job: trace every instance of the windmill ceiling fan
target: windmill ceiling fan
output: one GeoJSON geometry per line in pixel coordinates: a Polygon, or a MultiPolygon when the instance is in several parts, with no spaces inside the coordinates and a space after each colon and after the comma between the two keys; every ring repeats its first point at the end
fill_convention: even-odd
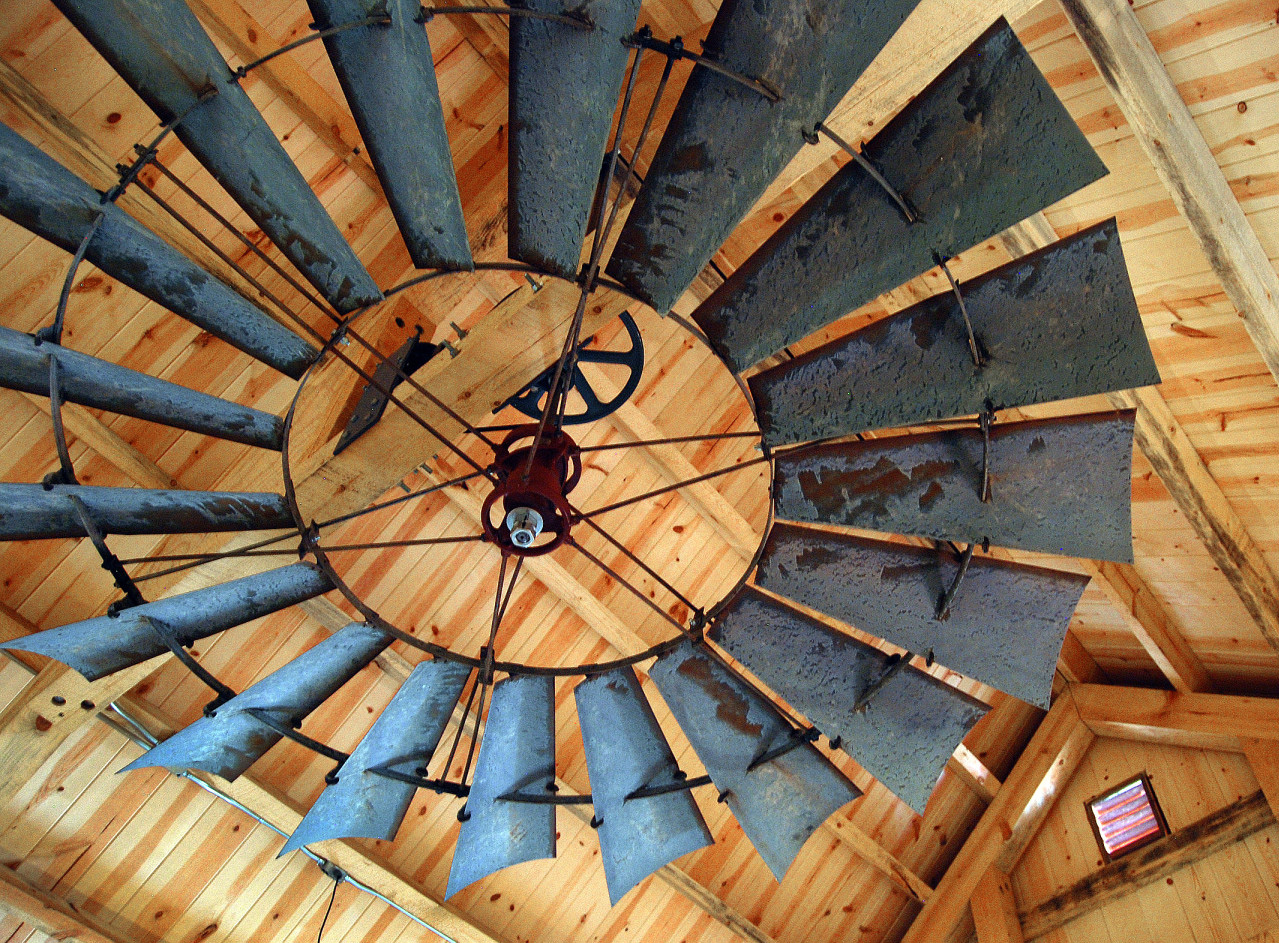
{"type": "MultiPolygon", "coordinates": [[[[486,463],[441,434],[440,442],[489,484],[480,539],[502,552],[491,632],[479,654],[444,650],[389,623],[347,586],[314,524],[299,505],[287,458],[292,421],[130,370],[61,346],[65,291],[52,326],[33,335],[0,328],[0,384],[50,398],[62,467],[41,483],[0,485],[0,538],[89,537],[125,593],[107,614],[3,644],[49,656],[94,679],[171,651],[218,694],[202,718],[131,763],[238,776],[285,736],[335,759],[337,768],[284,850],[339,836],[393,838],[417,788],[464,797],[448,895],[508,865],[555,855],[555,804],[582,798],[556,794],[554,678],[583,676],[574,691],[608,889],[613,903],[656,868],[713,841],[690,790],[713,786],[779,881],[815,828],[861,792],[815,744],[819,732],[921,813],[948,757],[988,707],[945,682],[828,624],[836,619],[1038,705],[1047,705],[1056,657],[1086,579],[973,553],[985,545],[1129,562],[1132,414],[996,423],[997,411],[1158,383],[1112,219],[789,360],[768,359],[856,308],[1081,189],[1106,171],[1005,22],[994,25],[860,151],[848,163],[695,310],[696,331],[734,373],[748,375],[776,516],[742,585],[650,650],[606,665],[536,666],[499,659],[499,627],[523,561],[567,544],[604,566],[574,539],[603,513],[673,488],[583,512],[572,503],[583,454],[564,420],[590,294],[612,290],[666,313],[801,148],[912,11],[915,0],[725,0],[699,56],[636,28],[640,0],[531,0],[511,14],[509,257],[498,269],[535,272],[581,289],[563,348],[534,396],[533,420],[495,443],[357,333],[354,319],[395,292],[376,286],[238,83],[259,62],[231,70],[183,0],[54,0],[61,10],[177,136],[293,264],[332,315],[332,329],[292,331],[121,212],[114,201],[156,157],[157,139],[104,195],[1,126],[0,214],[83,259],[305,387],[321,359],[343,361],[390,404],[401,380],[492,448],[486,463]],[[282,493],[219,493],[80,486],[57,417],[66,401],[282,453],[282,493]],[[107,545],[108,535],[280,530],[308,560],[149,602],[107,545]],[[364,616],[242,692],[230,691],[187,651],[198,640],[339,588],[364,616]],[[392,643],[427,654],[349,756],[299,733],[300,722],[392,643]],[[677,59],[695,63],[610,255],[622,195],[609,199],[617,166],[635,167],[677,59]],[[654,657],[647,674],[707,771],[702,778],[682,773],[634,668],[654,657]],[[621,153],[643,56],[666,58],[629,159],[621,153]],[[450,725],[473,728],[462,779],[427,774],[450,725]],[[356,340],[383,365],[368,375],[337,341],[356,340]],[[929,539],[911,544],[855,536],[848,527],[929,539]],[[934,430],[867,438],[860,433],[924,426],[934,430]]],[[[406,0],[307,0],[414,264],[437,275],[474,270],[424,20],[433,14],[406,0]]]]}

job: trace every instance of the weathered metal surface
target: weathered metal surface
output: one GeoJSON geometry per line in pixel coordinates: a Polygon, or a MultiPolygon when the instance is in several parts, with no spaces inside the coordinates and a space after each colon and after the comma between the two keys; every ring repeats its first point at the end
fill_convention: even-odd
{"type": "Polygon", "coordinates": [[[71,667],[92,681],[169,651],[152,622],[165,626],[177,640],[186,645],[324,593],[333,588],[327,577],[311,564],[297,563],[199,590],[173,596],[125,610],[114,616],[106,615],[68,624],[0,644],[0,650],[11,649],[44,655],[71,667]]]}
{"type": "Polygon", "coordinates": [[[831,738],[841,737],[841,748],[921,815],[950,754],[989,707],[912,666],[893,665],[889,656],[747,586],[720,616],[711,636],[831,738]]]}
{"type": "Polygon", "coordinates": [[[164,123],[185,115],[174,132],[253,220],[333,306],[344,312],[381,299],[380,291],[249,98],[184,0],[55,0],[58,7],[164,123]],[[217,93],[197,106],[200,97],[213,90],[217,93]]]}
{"type": "Polygon", "coordinates": [[[162,767],[172,770],[199,769],[233,782],[281,739],[283,735],[250,713],[255,710],[270,714],[286,726],[296,726],[374,659],[391,642],[391,635],[363,623],[351,623],[218,707],[211,715],[203,717],[165,740],[122,769],[121,773],[148,767],[162,767]]]}
{"type": "Polygon", "coordinates": [[[981,502],[984,443],[979,429],[963,429],[882,439],[834,443],[778,455],[775,471],[775,514],[779,519],[837,525],[971,543],[986,539],[997,545],[1084,558],[1132,563],[1131,519],[1133,412],[1121,412],[992,426],[990,437],[990,502],[981,502]]]}
{"type": "Polygon", "coordinates": [[[630,794],[642,788],[671,785],[679,781],[677,763],[632,668],[627,667],[585,679],[574,691],[583,741],[604,870],[611,903],[616,905],[631,888],[661,867],[690,852],[714,843],[691,792],[681,791],[628,799],[630,794]]]}
{"type": "Polygon", "coordinates": [[[267,493],[211,492],[55,485],[47,489],[39,484],[0,483],[0,541],[87,536],[76,510],[74,499],[79,499],[102,533],[126,535],[145,534],[203,533],[291,527],[294,522],[283,496],[267,493]]]}
{"type": "Polygon", "coordinates": [[[472,260],[427,32],[418,20],[421,5],[415,0],[307,0],[318,28],[325,29],[387,13],[392,23],[347,30],[324,38],[326,49],[414,264],[420,268],[439,267],[470,268],[472,260]]]}
{"type": "Polygon", "coordinates": [[[282,448],[283,422],[279,417],[206,394],[47,342],[37,344],[32,336],[0,326],[0,386],[43,396],[49,396],[49,357],[57,358],[64,400],[207,435],[277,451],[282,448]]]}
{"type": "Polygon", "coordinates": [[[708,55],[740,74],[767,82],[781,95],[777,103],[709,69],[694,67],[608,267],[608,272],[663,313],[679,298],[768,186],[804,144],[803,134],[822,122],[916,6],[917,0],[801,0],[729,0],[722,4],[704,45],[708,55]]]}
{"type": "Polygon", "coordinates": [[[326,787],[280,851],[281,856],[298,848],[328,839],[358,837],[392,841],[407,811],[417,786],[368,771],[381,766],[410,776],[427,763],[438,744],[471,670],[468,666],[438,658],[418,664],[340,770],[337,781],[326,787]]]}
{"type": "Polygon", "coordinates": [[[1048,707],[1055,666],[1071,616],[1089,579],[1084,576],[974,556],[944,619],[937,619],[939,599],[954,581],[960,562],[951,554],[780,523],[772,529],[756,574],[759,586],[922,655],[931,652],[940,663],[1038,706],[1048,707]]]}
{"type": "Polygon", "coordinates": [[[511,47],[508,250],[511,257],[571,278],[577,274],[589,216],[630,51],[620,41],[635,30],[640,0],[531,0],[526,6],[538,12],[585,15],[595,26],[590,32],[562,23],[526,17],[511,17],[511,47]]]}
{"type": "Polygon", "coordinates": [[[810,744],[805,742],[751,769],[752,764],[766,753],[792,743],[792,730],[775,708],[702,648],[690,642],[658,658],[649,675],[751,842],[779,882],[809,837],[834,812],[862,794],[860,790],[810,744]]]}
{"type": "Polygon", "coordinates": [[[548,676],[525,675],[510,678],[495,684],[474,777],[465,808],[470,817],[461,824],[446,891],[446,899],[476,881],[503,868],[526,861],[555,856],[555,806],[507,800],[502,797],[515,792],[540,793],[555,782],[554,679],[548,676]]]}
{"type": "Polygon", "coordinates": [[[103,204],[96,190],[3,124],[0,124],[0,164],[6,169],[0,180],[0,214],[69,252],[75,252],[100,213],[104,216],[88,245],[85,258],[98,268],[183,318],[295,379],[301,376],[317,353],[310,345],[166,243],[111,203],[103,204]]]}
{"type": "Polygon", "coordinates": [[[749,379],[765,443],[775,445],[916,424],[982,412],[988,404],[1001,409],[1159,383],[1159,379],[1132,292],[1113,219],[964,284],[963,291],[976,336],[988,355],[983,367],[973,365],[968,345],[968,335],[952,294],[943,293],[749,379]]]}
{"type": "Polygon", "coordinates": [[[1054,203],[1104,175],[1105,168],[1007,25],[1001,21],[962,55],[863,149],[865,154],[915,210],[920,219],[911,225],[883,189],[853,162],[841,170],[698,308],[693,317],[738,372],[934,266],[933,252],[949,258],[1054,203]]]}

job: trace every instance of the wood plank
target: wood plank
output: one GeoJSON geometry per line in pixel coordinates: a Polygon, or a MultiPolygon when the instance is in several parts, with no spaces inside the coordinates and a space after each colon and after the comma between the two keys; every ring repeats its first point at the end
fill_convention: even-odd
{"type": "Polygon", "coordinates": [[[1241,738],[1241,744],[1247,761],[1274,813],[1279,817],[1279,742],[1272,740],[1261,740],[1253,738],[1241,738]]]}
{"type": "Polygon", "coordinates": [[[110,928],[107,923],[74,908],[65,901],[32,885],[9,867],[0,867],[0,907],[57,941],[75,941],[79,943],[134,943],[134,939],[110,928]]]}
{"type": "Polygon", "coordinates": [[[977,795],[988,805],[994,799],[1001,785],[999,780],[966,745],[961,742],[952,755],[947,759],[946,768],[957,776],[977,795]]]}
{"type": "Polygon", "coordinates": [[[978,943],[1025,943],[1011,884],[1007,875],[991,867],[978,884],[970,903],[978,943]]]}
{"type": "Polygon", "coordinates": [[[1238,752],[1242,750],[1242,739],[1279,740],[1279,699],[1251,696],[1174,692],[1102,685],[1073,685],[1071,691],[1083,721],[1096,735],[1238,752]]]}
{"type": "Polygon", "coordinates": [[[1033,939],[1046,934],[1085,914],[1101,908],[1147,885],[1163,879],[1194,863],[1276,824],[1275,816],[1265,795],[1258,792],[1214,812],[1202,819],[1106,865],[1066,890],[1026,910],[1020,915],[1025,939],[1033,939]]]}

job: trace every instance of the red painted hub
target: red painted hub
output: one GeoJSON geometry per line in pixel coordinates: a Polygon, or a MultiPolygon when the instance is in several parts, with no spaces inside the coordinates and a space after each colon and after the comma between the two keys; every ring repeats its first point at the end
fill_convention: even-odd
{"type": "Polygon", "coordinates": [[[559,546],[568,538],[573,516],[566,497],[580,481],[582,467],[579,448],[563,430],[548,430],[534,452],[537,424],[529,424],[511,431],[497,449],[492,468],[500,481],[482,505],[482,523],[486,534],[502,551],[525,557],[545,554],[559,546]]]}

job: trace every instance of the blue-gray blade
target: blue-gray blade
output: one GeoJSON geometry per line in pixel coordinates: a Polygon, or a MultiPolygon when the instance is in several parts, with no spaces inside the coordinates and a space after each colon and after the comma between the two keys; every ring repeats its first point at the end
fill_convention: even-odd
{"type": "Polygon", "coordinates": [[[169,650],[156,626],[164,626],[182,645],[188,644],[327,592],[333,588],[327,577],[311,564],[299,563],[129,608],[114,616],[99,616],[1,643],[0,650],[11,649],[44,655],[69,666],[91,681],[147,660],[169,650]]]}
{"type": "Polygon", "coordinates": [[[279,855],[328,839],[356,837],[392,840],[406,813],[417,786],[369,771],[382,766],[412,776],[419,767],[425,767],[440,740],[470,672],[469,666],[436,658],[417,665],[342,767],[335,783],[326,787],[285,844],[279,855]]]}
{"type": "Polygon", "coordinates": [[[629,890],[659,868],[714,841],[689,790],[628,799],[630,794],[642,788],[677,784],[679,768],[632,668],[626,667],[585,679],[574,691],[588,771],[604,870],[611,903],[615,906],[629,890]]]}
{"type": "Polygon", "coordinates": [[[1072,615],[1089,577],[974,556],[944,619],[936,618],[942,596],[954,581],[960,562],[951,554],[781,523],[773,527],[758,567],[756,581],[763,588],[922,655],[929,653],[942,664],[1040,707],[1049,707],[1055,665],[1072,615]]]}
{"type": "Polygon", "coordinates": [[[963,294],[976,336],[988,359],[980,368],[972,362],[966,327],[952,295],[943,293],[753,377],[749,380],[765,442],[773,445],[845,435],[867,430],[914,425],[995,409],[1033,404],[1154,384],[1160,382],[1133,296],[1113,219],[964,284],[963,294]]]}
{"type": "Polygon", "coordinates": [[[918,0],[725,0],[704,43],[706,53],[743,76],[764,80],[781,95],[776,102],[712,70],[694,67],[609,264],[608,272],[663,313],[678,299],[773,180],[804,145],[804,136],[827,116],[915,7],[918,0]]]}
{"type": "Polygon", "coordinates": [[[380,300],[380,291],[232,73],[199,21],[183,0],[55,0],[58,7],[164,123],[185,115],[174,133],[277,246],[331,304],[343,312],[380,300]],[[198,105],[201,95],[216,92],[198,105]]]}
{"type": "Polygon", "coordinates": [[[754,847],[779,882],[812,833],[834,812],[862,794],[860,790],[808,742],[801,742],[775,708],[702,647],[689,642],[658,658],[649,675],[754,847]],[[794,747],[750,768],[767,753],[789,746],[794,747]]]}
{"type": "Polygon", "coordinates": [[[298,725],[390,644],[391,635],[363,623],[351,623],[218,707],[215,711],[169,737],[120,770],[124,772],[151,767],[162,767],[172,770],[199,769],[232,782],[281,739],[283,735],[252,713],[256,711],[272,716],[286,727],[298,725]]]}
{"type": "Polygon", "coordinates": [[[810,720],[829,738],[841,738],[841,748],[921,816],[949,756],[989,707],[910,665],[893,665],[888,655],[832,629],[794,609],[747,587],[719,617],[712,637],[810,720]]]}
{"type": "Polygon", "coordinates": [[[47,342],[37,344],[32,336],[0,326],[0,386],[47,397],[50,391],[50,358],[57,358],[63,400],[278,452],[282,447],[283,423],[280,417],[215,397],[47,342]]]}
{"type": "Polygon", "coordinates": [[[556,22],[525,17],[511,17],[511,45],[508,250],[511,257],[570,278],[577,273],[591,207],[630,51],[620,41],[635,30],[640,0],[530,0],[527,7],[544,13],[585,15],[595,26],[590,31],[556,22]]]}
{"type": "Polygon", "coordinates": [[[427,32],[419,21],[421,5],[413,0],[307,0],[318,28],[325,29],[387,13],[392,23],[351,29],[324,38],[328,53],[414,265],[420,268],[440,267],[470,269],[472,260],[427,32]]]}
{"type": "Polygon", "coordinates": [[[984,444],[980,430],[965,429],[807,447],[777,456],[773,508],[778,519],[836,525],[970,543],[986,540],[997,545],[1091,559],[1132,563],[1131,519],[1133,412],[1117,412],[993,426],[990,433],[990,501],[981,502],[984,444]]]}
{"type": "Polygon", "coordinates": [[[699,307],[693,316],[737,373],[934,266],[934,252],[949,259],[1104,176],[1105,168],[1005,22],[1001,21],[964,53],[865,147],[864,153],[917,212],[918,221],[910,224],[882,188],[854,162],[842,169],[699,307]]]}
{"type": "Polygon", "coordinates": [[[81,486],[0,483],[0,540],[21,540],[88,536],[75,508],[77,498],[102,533],[126,535],[149,534],[204,533],[292,527],[293,520],[284,497],[269,493],[211,492],[81,486]]]}
{"type": "Polygon", "coordinates": [[[103,203],[97,190],[0,123],[0,164],[6,168],[0,183],[0,214],[69,252],[75,253],[99,213],[103,218],[88,245],[85,258],[98,268],[192,323],[296,380],[307,368],[317,352],[310,345],[166,243],[112,203],[103,203]]]}
{"type": "Polygon", "coordinates": [[[515,792],[542,794],[555,782],[554,683],[550,676],[526,675],[511,677],[495,685],[473,781],[465,807],[470,816],[461,826],[447,885],[446,898],[497,870],[530,860],[555,857],[555,806],[515,801],[501,798],[515,792]]]}

